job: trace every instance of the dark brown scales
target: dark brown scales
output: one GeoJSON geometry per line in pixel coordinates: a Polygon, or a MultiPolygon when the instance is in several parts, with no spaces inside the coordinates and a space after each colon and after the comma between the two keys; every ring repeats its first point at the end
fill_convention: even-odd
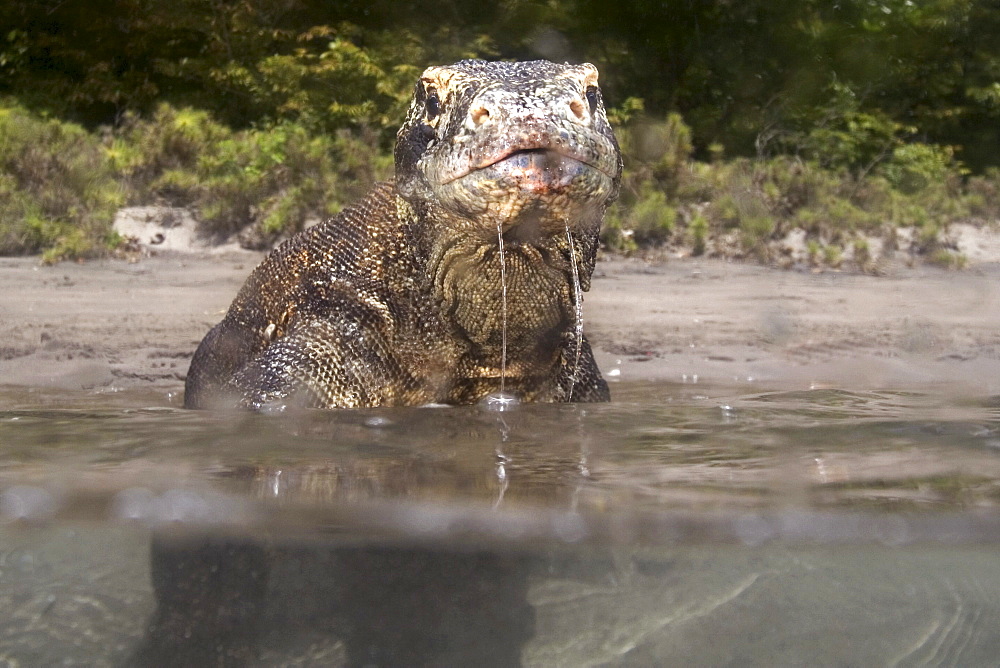
{"type": "Polygon", "coordinates": [[[590,66],[464,61],[448,68],[429,68],[418,83],[409,114],[398,135],[396,181],[378,184],[367,196],[337,216],[296,236],[277,248],[252,273],[222,321],[210,331],[196,351],[186,382],[185,406],[193,408],[232,405],[259,407],[272,403],[330,407],[472,403],[500,389],[502,374],[504,389],[528,401],[607,401],[609,392],[584,339],[578,365],[572,252],[583,288],[589,288],[600,222],[607,204],[617,193],[621,161],[596,88],[596,71],[590,66]],[[506,356],[502,346],[501,271],[498,232],[504,236],[507,297],[506,356]],[[503,137],[508,148],[498,151],[496,137],[503,137]]]}

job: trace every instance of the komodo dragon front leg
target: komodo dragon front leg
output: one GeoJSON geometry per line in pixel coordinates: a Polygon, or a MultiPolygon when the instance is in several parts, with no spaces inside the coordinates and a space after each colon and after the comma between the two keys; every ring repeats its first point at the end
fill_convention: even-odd
{"type": "Polygon", "coordinates": [[[358,407],[396,404],[398,396],[413,390],[415,383],[406,381],[406,374],[391,350],[386,330],[389,325],[380,314],[370,310],[366,311],[355,302],[331,301],[299,318],[285,335],[264,350],[234,375],[227,389],[235,390],[243,407],[256,408],[291,401],[300,405],[334,405],[344,407],[358,407]]]}

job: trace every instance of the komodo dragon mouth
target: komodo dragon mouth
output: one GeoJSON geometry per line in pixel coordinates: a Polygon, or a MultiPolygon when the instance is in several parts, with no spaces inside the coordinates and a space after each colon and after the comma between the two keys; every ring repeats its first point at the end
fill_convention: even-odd
{"type": "Polygon", "coordinates": [[[465,171],[456,173],[443,181],[444,185],[485,170],[493,172],[490,176],[497,177],[507,176],[522,179],[527,182],[536,182],[541,186],[550,186],[567,185],[570,180],[579,176],[586,170],[593,170],[602,173],[610,180],[616,177],[599,164],[581,153],[563,147],[541,146],[514,148],[497,154],[489,155],[465,171]]]}
{"type": "MultiPolygon", "coordinates": [[[[551,149],[526,149],[512,151],[495,160],[483,164],[457,177],[451,181],[469,178],[487,180],[491,182],[512,182],[520,189],[536,195],[559,191],[568,187],[577,179],[589,172],[602,172],[596,166],[589,164],[575,156],[567,155],[551,149]]],[[[606,176],[609,182],[612,177],[606,176]]]]}

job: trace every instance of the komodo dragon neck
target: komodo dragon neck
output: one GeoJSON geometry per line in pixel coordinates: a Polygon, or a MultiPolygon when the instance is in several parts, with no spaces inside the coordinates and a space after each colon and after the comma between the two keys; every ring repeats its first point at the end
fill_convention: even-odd
{"type": "Polygon", "coordinates": [[[563,336],[572,329],[576,314],[574,279],[586,287],[591,272],[574,275],[570,252],[575,252],[578,266],[581,262],[582,242],[571,245],[565,233],[543,246],[505,239],[501,250],[497,231],[485,239],[475,235],[451,235],[452,225],[441,225],[446,215],[431,209],[420,216],[401,200],[398,213],[413,229],[435,233],[422,235],[418,244],[423,272],[419,287],[427,308],[421,322],[438,322],[442,334],[435,339],[451,341],[447,393],[437,399],[455,403],[466,403],[498,389],[511,391],[526,399],[557,391],[553,384],[562,360],[563,336]]]}

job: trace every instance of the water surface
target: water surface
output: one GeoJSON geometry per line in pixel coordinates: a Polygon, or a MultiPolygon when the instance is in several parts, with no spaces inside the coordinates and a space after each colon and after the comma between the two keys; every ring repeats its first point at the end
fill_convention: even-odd
{"type": "Polygon", "coordinates": [[[940,387],[878,392],[661,382],[613,384],[614,402],[604,405],[532,405],[498,413],[482,407],[286,412],[273,415],[190,412],[161,394],[0,390],[0,641],[0,662],[24,665],[178,665],[209,662],[233,665],[559,665],[990,664],[1000,652],[1000,551],[1000,434],[1000,402],[940,387]]]}

